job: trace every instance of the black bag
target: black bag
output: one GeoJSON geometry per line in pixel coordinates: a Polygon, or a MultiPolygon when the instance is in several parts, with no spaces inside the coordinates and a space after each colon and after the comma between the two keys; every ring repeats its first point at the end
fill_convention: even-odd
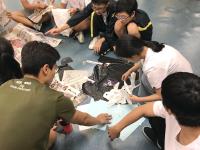
{"type": "MultiPolygon", "coordinates": [[[[93,74],[90,78],[96,82],[93,83],[89,81],[88,81],[82,85],[82,89],[84,93],[94,98],[94,100],[101,100],[99,99],[107,100],[103,98],[103,94],[108,91],[110,91],[117,82],[118,82],[122,83],[120,84],[121,88],[123,85],[123,81],[121,80],[121,76],[129,69],[133,66],[133,64],[123,60],[110,58],[108,57],[107,57],[104,56],[99,58],[107,61],[103,61],[104,64],[102,65],[96,65],[93,70],[93,74]],[[108,65],[106,64],[107,62],[111,64],[108,65]]],[[[128,83],[126,84],[130,84],[130,80],[126,82],[128,83]]]]}

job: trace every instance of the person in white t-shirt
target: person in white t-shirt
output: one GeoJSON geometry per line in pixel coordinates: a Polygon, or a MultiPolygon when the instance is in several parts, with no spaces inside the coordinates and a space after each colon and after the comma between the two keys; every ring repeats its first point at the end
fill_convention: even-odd
{"type": "Polygon", "coordinates": [[[54,0],[20,0],[23,7],[24,7],[25,11],[25,13],[19,12],[20,11],[13,12],[9,12],[8,15],[10,18],[19,23],[21,23],[29,27],[31,27],[37,30],[40,30],[41,26],[41,23],[43,23],[43,21],[47,21],[46,20],[45,18],[42,22],[39,23],[36,23],[34,22],[30,19],[27,17],[36,11],[41,10],[42,10],[48,7],[48,4],[53,4],[54,2],[54,0]]]}
{"type": "Polygon", "coordinates": [[[192,69],[191,65],[189,62],[179,51],[172,47],[168,45],[155,42],[144,41],[136,37],[132,37],[129,35],[125,35],[117,41],[116,48],[116,54],[121,57],[127,58],[129,60],[133,62],[139,62],[141,63],[137,63],[129,70],[122,76],[122,80],[126,80],[133,71],[137,71],[140,68],[142,68],[143,74],[143,76],[141,80],[141,84],[146,91],[148,92],[148,97],[147,95],[143,96],[139,95],[139,96],[132,95],[130,98],[135,102],[147,102],[152,101],[161,100],[161,96],[160,94],[162,81],[169,75],[176,72],[193,72],[192,69]],[[148,87],[146,82],[148,82],[149,86],[148,87]]]}
{"type": "MultiPolygon", "coordinates": [[[[134,95],[130,95],[130,99],[135,102],[149,102],[154,101],[161,100],[161,83],[167,76],[176,72],[192,72],[192,67],[188,61],[179,51],[172,47],[168,45],[164,44],[160,44],[157,42],[150,42],[144,41],[138,38],[128,35],[123,35],[116,43],[116,54],[121,57],[124,57],[131,61],[140,63],[137,63],[122,76],[122,80],[127,80],[127,79],[133,71],[137,71],[140,67],[142,72],[140,84],[141,83],[138,93],[138,96],[134,95]]],[[[164,147],[165,127],[165,120],[161,118],[157,117],[148,118],[152,128],[153,129],[147,128],[144,129],[149,131],[144,131],[148,137],[154,137],[150,139],[156,139],[152,141],[159,147],[164,147]],[[151,131],[151,135],[147,133],[151,131]]]]}
{"type": "MultiPolygon", "coordinates": [[[[71,16],[72,16],[79,12],[80,11],[81,11],[92,1],[90,0],[61,0],[60,7],[64,9],[66,8],[69,9],[69,12],[71,16]]],[[[84,35],[82,31],[87,30],[85,29],[89,29],[90,24],[90,20],[91,19],[87,18],[86,19],[82,21],[75,26],[73,28],[73,33],[71,34],[75,34],[75,35],[80,43],[84,43],[84,35]]]]}
{"type": "Polygon", "coordinates": [[[111,127],[108,131],[110,139],[112,140],[119,137],[120,133],[124,128],[138,120],[139,118],[147,116],[159,116],[165,118],[166,122],[165,146],[165,150],[199,150],[200,146],[200,109],[199,111],[200,105],[200,77],[197,76],[191,73],[183,72],[179,72],[169,75],[162,83],[162,88],[161,92],[163,100],[161,101],[147,103],[138,107],[125,116],[124,118],[115,125],[111,127]]]}

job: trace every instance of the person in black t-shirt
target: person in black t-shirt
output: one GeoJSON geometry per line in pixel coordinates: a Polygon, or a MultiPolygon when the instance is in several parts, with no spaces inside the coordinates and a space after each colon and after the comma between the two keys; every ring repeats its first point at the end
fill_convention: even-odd
{"type": "Polygon", "coordinates": [[[138,5],[136,0],[120,0],[117,2],[116,11],[116,15],[117,21],[116,21],[114,29],[117,36],[120,37],[124,34],[128,33],[127,34],[135,36],[142,39],[142,40],[151,41],[152,37],[152,35],[153,27],[150,19],[146,12],[145,12],[142,10],[138,9],[138,5]]]}
{"type": "Polygon", "coordinates": [[[94,41],[94,44],[90,44],[93,45],[90,49],[99,54],[105,54],[108,50],[112,48],[112,42],[116,40],[118,38],[115,36],[113,36],[114,32],[114,27],[116,19],[115,16],[115,10],[116,2],[112,0],[92,0],[84,9],[73,16],[67,22],[67,23],[60,27],[54,28],[48,31],[46,34],[55,35],[59,34],[64,30],[70,28],[74,29],[75,26],[85,19],[89,17],[91,17],[91,26],[90,24],[91,30],[91,36],[94,41]],[[94,40],[94,38],[98,36],[97,40],[94,40]]]}

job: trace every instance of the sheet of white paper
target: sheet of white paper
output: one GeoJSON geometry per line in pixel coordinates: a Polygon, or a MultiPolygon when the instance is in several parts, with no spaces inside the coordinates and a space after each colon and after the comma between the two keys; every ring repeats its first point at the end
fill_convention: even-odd
{"type": "Polygon", "coordinates": [[[89,74],[89,72],[84,70],[65,70],[63,76],[62,81],[64,84],[69,85],[80,90],[82,89],[82,84],[87,81],[89,74]]]}
{"type": "MultiPolygon", "coordinates": [[[[52,9],[52,12],[56,26],[59,27],[65,24],[66,24],[66,23],[71,17],[69,11],[69,9],[52,9]]],[[[71,29],[67,29],[65,30],[61,33],[61,34],[65,36],[69,36],[72,30],[71,29]]]]}
{"type": "MultiPolygon", "coordinates": [[[[81,111],[86,112],[92,115],[92,116],[96,116],[100,114],[101,113],[107,113],[112,115],[112,119],[111,121],[112,123],[108,126],[112,126],[118,122],[126,115],[132,110],[136,107],[138,106],[136,105],[117,105],[109,106],[108,103],[102,100],[98,101],[97,102],[91,101],[91,103],[84,105],[78,107],[77,109],[81,111]]],[[[121,132],[120,137],[121,140],[125,140],[139,125],[141,125],[144,120],[144,118],[141,118],[141,119],[131,125],[126,128],[121,132]]],[[[106,126],[93,126],[91,127],[79,126],[79,129],[82,130],[93,128],[96,128],[102,130],[106,130],[106,126]]]]}

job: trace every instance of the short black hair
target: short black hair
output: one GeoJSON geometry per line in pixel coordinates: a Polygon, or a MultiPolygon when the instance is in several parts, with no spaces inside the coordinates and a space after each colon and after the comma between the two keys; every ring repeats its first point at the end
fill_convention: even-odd
{"type": "Polygon", "coordinates": [[[14,57],[14,50],[11,44],[8,40],[3,37],[0,37],[0,54],[5,53],[9,54],[9,55],[14,57]]]}
{"type": "Polygon", "coordinates": [[[92,3],[98,5],[104,4],[108,4],[109,0],[92,0],[92,3]]]}
{"type": "Polygon", "coordinates": [[[132,15],[133,11],[136,11],[138,8],[138,4],[136,0],[119,0],[118,2],[117,0],[116,9],[116,13],[125,12],[129,14],[130,15],[132,15]]]}
{"type": "Polygon", "coordinates": [[[2,84],[7,81],[14,78],[22,78],[22,72],[20,66],[20,64],[15,60],[14,55],[14,50],[10,42],[6,39],[2,37],[0,37],[0,84],[2,84]]]}
{"type": "Polygon", "coordinates": [[[21,55],[22,55],[22,69],[24,74],[28,74],[33,75],[37,77],[38,77],[39,72],[42,67],[46,64],[48,64],[51,70],[53,67],[60,58],[60,56],[57,50],[48,44],[42,42],[34,41],[33,41],[28,43],[23,47],[21,55]]]}
{"type": "Polygon", "coordinates": [[[163,100],[163,105],[167,108],[171,110],[171,111],[175,116],[180,125],[182,125],[192,127],[199,127],[200,125],[200,77],[191,73],[182,72],[178,72],[168,76],[162,83],[161,92],[163,100]]]}

